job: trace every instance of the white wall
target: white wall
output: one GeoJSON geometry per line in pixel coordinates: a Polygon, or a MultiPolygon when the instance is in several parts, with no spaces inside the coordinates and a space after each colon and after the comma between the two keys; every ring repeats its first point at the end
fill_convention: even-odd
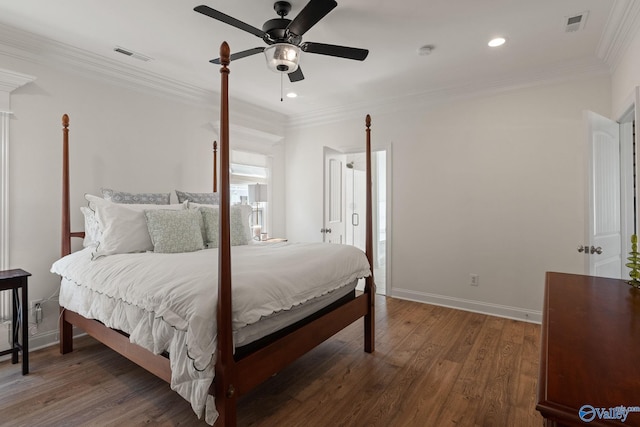
{"type": "MultiPolygon", "coordinates": [[[[219,119],[217,95],[206,105],[198,105],[164,95],[131,90],[98,77],[94,78],[67,69],[0,55],[0,68],[36,76],[37,80],[14,91],[11,97],[11,105],[14,115],[10,122],[10,223],[9,260],[10,268],[22,268],[32,273],[29,283],[29,299],[43,299],[55,294],[59,286],[59,278],[49,272],[50,265],[59,257],[61,225],[61,166],[62,148],[61,115],[66,112],[70,117],[71,188],[72,222],[74,231],[82,231],[83,223],[78,207],[86,204],[83,199],[83,193],[97,194],[102,186],[134,192],[212,191],[211,143],[216,136],[215,124],[219,119]]],[[[32,347],[57,340],[58,305],[55,300],[44,307],[44,322],[33,332],[32,347]]],[[[282,135],[282,120],[271,120],[271,125],[260,124],[257,131],[282,135]]],[[[284,233],[283,198],[274,204],[274,216],[282,218],[274,232],[284,233]]],[[[276,165],[281,165],[283,154],[281,149],[274,151],[276,165]]],[[[236,121],[240,127],[256,126],[256,121],[236,121]]],[[[282,187],[282,173],[275,170],[274,181],[282,187]]],[[[231,110],[232,123],[237,115],[231,110]]]]}
{"type": "MultiPolygon", "coordinates": [[[[372,117],[372,139],[375,146],[393,144],[392,277],[388,287],[397,296],[538,321],[543,298],[544,272],[549,270],[583,273],[583,258],[575,249],[583,241],[585,221],[585,169],[586,161],[583,110],[588,109],[607,116],[610,110],[610,85],[608,77],[593,77],[569,82],[529,88],[454,102],[424,111],[405,111],[372,117]],[[469,273],[480,274],[479,287],[469,287],[469,273]]],[[[287,135],[286,166],[288,237],[292,240],[321,240],[322,208],[322,146],[338,148],[364,146],[364,114],[361,120],[290,130],[287,135]]]]}

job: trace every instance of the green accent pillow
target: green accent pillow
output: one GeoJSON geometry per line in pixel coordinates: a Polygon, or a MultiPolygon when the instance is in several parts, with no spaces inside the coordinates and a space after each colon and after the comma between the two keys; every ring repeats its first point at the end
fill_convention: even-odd
{"type": "MultiPolygon", "coordinates": [[[[244,215],[248,210],[242,206],[233,205],[230,211],[230,240],[232,246],[247,245],[249,242],[249,236],[246,231],[248,227],[249,217],[244,215]]],[[[217,248],[219,245],[219,207],[197,207],[198,211],[200,211],[203,219],[205,241],[207,248],[217,248]]]]}
{"type": "Polygon", "coordinates": [[[172,211],[170,210],[145,210],[144,212],[146,217],[149,234],[154,247],[154,252],[161,253],[172,253],[191,252],[204,249],[203,239],[201,229],[202,216],[199,212],[191,210],[172,211]]]}

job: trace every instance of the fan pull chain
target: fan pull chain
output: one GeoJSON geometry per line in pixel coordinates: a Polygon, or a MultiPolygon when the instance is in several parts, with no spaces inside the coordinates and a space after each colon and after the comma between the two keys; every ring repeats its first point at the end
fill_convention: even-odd
{"type": "Polygon", "coordinates": [[[284,73],[280,73],[281,77],[281,102],[283,102],[283,77],[284,73]]]}

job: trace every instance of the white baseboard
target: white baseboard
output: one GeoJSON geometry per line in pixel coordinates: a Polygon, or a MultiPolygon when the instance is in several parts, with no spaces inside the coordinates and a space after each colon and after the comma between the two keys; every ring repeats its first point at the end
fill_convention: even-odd
{"type": "MultiPolygon", "coordinates": [[[[36,334],[34,335],[30,335],[29,340],[29,352],[35,351],[41,349],[59,344],[59,333],[58,329],[36,334]]],[[[73,330],[73,338],[85,335],[87,334],[83,331],[74,327],[73,330]]],[[[7,340],[6,348],[3,348],[3,343],[0,338],[0,352],[4,349],[9,349],[10,347],[7,340]]],[[[11,355],[0,356],[0,362],[11,359],[11,355]]],[[[1,327],[0,330],[4,331],[5,327],[1,327]]]]}
{"type": "Polygon", "coordinates": [[[483,302],[452,297],[404,289],[400,289],[393,287],[391,296],[396,298],[425,303],[484,314],[490,315],[538,324],[542,323],[542,312],[521,308],[483,302]]]}
{"type": "Polygon", "coordinates": [[[59,333],[58,329],[57,329],[41,333],[30,336],[29,341],[29,352],[33,351],[54,345],[57,345],[59,342],[59,333]]]}
{"type": "MultiPolygon", "coordinates": [[[[515,307],[458,298],[404,289],[400,289],[393,287],[391,297],[402,299],[479,313],[533,323],[541,324],[542,318],[542,312],[515,307]]],[[[37,334],[30,337],[29,342],[29,350],[32,351],[54,345],[58,344],[59,340],[58,329],[37,334]]],[[[74,329],[74,336],[86,335],[83,331],[74,329]]],[[[10,358],[10,355],[0,358],[0,361],[10,358]]]]}

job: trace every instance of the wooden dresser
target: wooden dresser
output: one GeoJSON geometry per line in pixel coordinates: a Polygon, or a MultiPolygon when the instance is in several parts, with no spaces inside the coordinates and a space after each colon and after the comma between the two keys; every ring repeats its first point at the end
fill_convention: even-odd
{"type": "Polygon", "coordinates": [[[640,426],[640,290],[633,288],[622,280],[558,273],[547,273],[545,293],[542,332],[541,355],[537,410],[543,415],[547,427],[574,426],[640,426]]]}

